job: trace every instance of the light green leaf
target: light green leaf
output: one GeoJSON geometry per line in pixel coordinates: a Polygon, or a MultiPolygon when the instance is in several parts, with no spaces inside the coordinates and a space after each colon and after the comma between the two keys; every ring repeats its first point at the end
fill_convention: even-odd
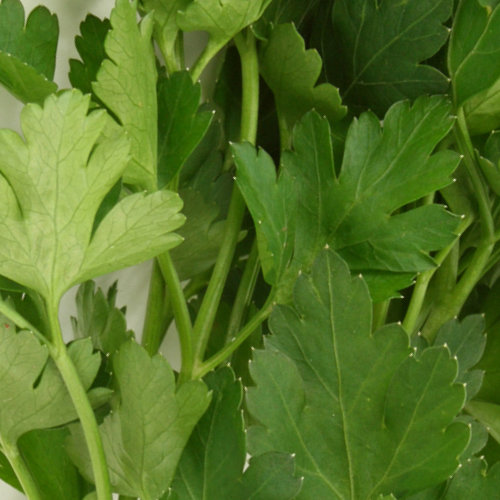
{"type": "Polygon", "coordinates": [[[172,497],[181,500],[194,499],[200,500],[237,499],[270,499],[277,500],[294,498],[300,486],[300,480],[293,477],[294,469],[293,457],[277,453],[264,455],[252,459],[244,474],[246,443],[243,416],[241,412],[242,394],[241,382],[235,380],[232,370],[226,367],[214,373],[210,373],[205,380],[208,386],[213,392],[212,403],[197,425],[182,455],[172,487],[172,497]]]}
{"type": "Polygon", "coordinates": [[[453,0],[383,0],[338,0],[334,2],[332,35],[334,39],[332,56],[333,82],[340,87],[345,101],[371,109],[381,115],[395,102],[407,98],[412,99],[425,94],[441,94],[446,92],[448,85],[447,77],[435,68],[421,62],[435,55],[448,38],[448,29],[442,24],[451,16],[453,0]]]}
{"type": "Polygon", "coordinates": [[[107,35],[104,46],[108,59],[104,60],[97,75],[97,82],[92,83],[92,88],[99,99],[113,112],[127,132],[130,138],[132,159],[125,172],[124,181],[149,190],[154,190],[157,184],[157,136],[156,63],[151,40],[153,21],[152,16],[146,16],[138,27],[137,22],[137,0],[117,0],[116,5],[111,14],[110,19],[112,29],[107,35]]]}
{"type": "Polygon", "coordinates": [[[154,21],[154,36],[161,50],[170,73],[180,69],[180,62],[177,57],[175,48],[178,38],[179,28],[177,24],[177,12],[183,10],[190,4],[191,0],[142,0],[142,5],[147,12],[153,11],[154,21]]]}
{"type": "Polygon", "coordinates": [[[476,499],[493,500],[498,497],[498,493],[500,488],[500,463],[496,463],[488,471],[486,462],[482,459],[478,458],[473,458],[465,463],[454,475],[442,500],[469,500],[476,499]]]}
{"type": "Polygon", "coordinates": [[[474,134],[488,132],[500,125],[500,70],[496,62],[500,54],[500,5],[492,11],[491,7],[481,6],[477,0],[462,0],[455,15],[448,53],[448,65],[452,81],[454,100],[457,106],[463,106],[467,120],[469,131],[474,134]]]}
{"type": "Polygon", "coordinates": [[[107,354],[113,354],[126,341],[133,337],[133,331],[127,331],[124,312],[115,306],[115,302],[117,290],[116,282],[109,288],[106,297],[101,288],[95,289],[95,284],[92,280],[84,283],[79,288],[76,297],[77,318],[71,317],[72,323],[73,331],[76,338],[83,338],[90,337],[95,349],[98,349],[107,354]]]}
{"type": "Polygon", "coordinates": [[[101,133],[110,122],[110,118],[102,111],[93,112],[87,116],[90,96],[84,96],[78,91],[71,91],[47,98],[44,108],[32,104],[26,106],[22,113],[21,121],[26,143],[14,131],[0,130],[0,147],[4,153],[0,159],[0,192],[6,195],[0,209],[0,274],[35,290],[55,303],[70,286],[99,274],[143,261],[179,242],[181,238],[170,234],[170,228],[181,226],[183,218],[177,214],[181,206],[178,196],[167,191],[146,196],[141,192],[125,198],[105,216],[91,238],[95,216],[103,199],[119,178],[129,160],[127,139],[120,129],[108,138],[100,138],[101,133]]]}
{"type": "MultiPolygon", "coordinates": [[[[67,389],[54,364],[49,358],[47,348],[41,345],[32,333],[25,331],[17,333],[12,325],[1,322],[0,327],[0,439],[13,447],[21,435],[33,429],[40,429],[58,426],[78,418],[67,389]]],[[[76,367],[83,386],[87,390],[93,382],[100,365],[100,354],[92,352],[91,340],[82,340],[71,343],[67,351],[76,367]]],[[[92,399],[92,391],[102,401],[101,397],[107,398],[110,393],[104,394],[101,389],[94,389],[88,394],[92,399]]]]}
{"type": "Polygon", "coordinates": [[[329,83],[316,84],[321,71],[322,64],[320,56],[316,50],[311,49],[306,51],[304,41],[293,24],[284,24],[276,26],[272,31],[269,40],[264,46],[260,54],[260,70],[264,80],[274,93],[278,114],[284,118],[290,130],[297,120],[306,112],[314,108],[321,114],[326,116],[330,122],[338,121],[346,115],[347,108],[342,106],[338,89],[329,83]]]}
{"type": "Polygon", "coordinates": [[[491,436],[500,444],[500,405],[482,401],[474,400],[468,402],[466,406],[467,413],[469,413],[486,427],[491,436]]]}
{"type": "Polygon", "coordinates": [[[96,81],[98,71],[103,61],[106,57],[104,42],[111,27],[109,20],[107,19],[102,20],[90,13],[80,25],[80,29],[81,35],[75,36],[75,44],[82,61],[70,59],[70,67],[69,78],[72,86],[79,89],[84,93],[92,93],[92,82],[96,81]]]}
{"type": "MultiPolygon", "coordinates": [[[[183,449],[195,425],[208,406],[210,399],[206,386],[200,381],[187,382],[176,390],[173,372],[165,359],[160,354],[150,358],[144,349],[132,340],[123,344],[113,358],[113,366],[120,397],[118,407],[104,419],[100,429],[112,483],[116,491],[122,495],[145,498],[160,498],[170,485],[183,449]]],[[[72,435],[68,442],[69,453],[81,471],[91,481],[92,471],[81,428],[72,428],[72,435]]]]}
{"type": "Polygon", "coordinates": [[[484,332],[484,318],[480,315],[473,315],[465,317],[462,322],[455,320],[450,321],[443,325],[438,332],[434,345],[447,345],[452,355],[457,357],[459,370],[456,381],[466,384],[467,398],[468,400],[474,397],[478,392],[481,386],[483,375],[483,370],[471,370],[482,358],[486,342],[486,335],[484,332]]]}
{"type": "Polygon", "coordinates": [[[44,7],[39,6],[32,11],[25,24],[25,16],[23,6],[19,0],[3,0],[0,4],[0,82],[16,97],[24,102],[33,102],[42,103],[45,98],[57,90],[57,85],[51,81],[54,75],[56,50],[59,32],[57,17],[53,15],[44,7]]]}
{"type": "Polygon", "coordinates": [[[204,52],[207,58],[211,58],[228,42],[237,34],[245,28],[259,19],[271,0],[231,0],[194,0],[187,5],[186,9],[177,13],[177,22],[180,28],[185,31],[206,31],[209,35],[209,40],[204,52]]]}
{"type": "Polygon", "coordinates": [[[158,131],[159,142],[158,147],[158,176],[159,186],[163,187],[177,175],[187,159],[202,139],[207,131],[213,117],[213,113],[209,111],[201,111],[199,107],[201,92],[201,88],[199,84],[194,85],[188,72],[178,72],[167,78],[160,79],[158,86],[158,112],[159,116],[158,131]]]}
{"type": "Polygon", "coordinates": [[[387,325],[372,335],[372,305],[366,285],[359,277],[352,278],[345,263],[332,251],[323,251],[315,263],[311,276],[302,275],[297,281],[294,293],[295,307],[277,306],[270,319],[271,336],[266,340],[266,351],[256,351],[250,370],[257,387],[248,389],[247,406],[252,416],[260,424],[249,429],[250,452],[257,453],[273,450],[296,454],[297,472],[305,477],[298,499],[321,498],[363,500],[392,492],[397,496],[420,490],[445,480],[458,466],[457,457],[469,442],[468,426],[452,421],[465,402],[465,389],[454,382],[458,367],[445,347],[431,347],[416,359],[408,344],[408,337],[400,325],[387,325]]]}
{"type": "Polygon", "coordinates": [[[347,136],[342,166],[338,179],[334,168],[330,129],[327,121],[314,112],[309,113],[296,125],[293,137],[293,151],[282,154],[280,176],[276,182],[275,166],[270,157],[261,151],[258,155],[249,144],[233,146],[237,171],[237,182],[255,222],[265,280],[274,285],[283,276],[281,287],[286,297],[299,271],[307,271],[318,253],[325,244],[337,250],[355,271],[370,272],[376,282],[378,298],[387,298],[395,295],[394,283],[408,282],[408,275],[434,267],[428,252],[442,248],[453,240],[458,219],[436,204],[419,207],[394,214],[396,210],[450,183],[450,175],[458,164],[458,156],[448,150],[432,154],[435,147],[451,128],[450,106],[442,97],[419,98],[411,107],[407,102],[397,103],[386,113],[383,130],[379,121],[372,113],[364,113],[351,126],[347,136]],[[376,273],[383,273],[384,279],[376,280],[376,273]],[[392,277],[388,273],[404,275],[392,277]]]}

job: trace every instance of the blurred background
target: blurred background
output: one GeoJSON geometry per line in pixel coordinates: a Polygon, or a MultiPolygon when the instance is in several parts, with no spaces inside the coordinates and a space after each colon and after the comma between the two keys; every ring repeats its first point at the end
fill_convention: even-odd
{"type": "MultiPolygon", "coordinates": [[[[41,4],[45,5],[51,12],[57,14],[59,22],[60,34],[57,56],[55,80],[60,89],[70,87],[68,76],[70,58],[79,58],[74,45],[75,35],[79,33],[79,25],[89,12],[101,18],[108,17],[115,0],[21,0],[25,10],[26,18],[33,8],[41,4]]],[[[141,331],[143,318],[147,297],[150,263],[149,262],[140,266],[100,278],[97,284],[105,289],[118,279],[118,291],[117,306],[127,305],[127,315],[128,327],[137,333],[141,331]]],[[[19,115],[23,105],[17,101],[0,86],[0,128],[9,128],[19,131],[19,115]]],[[[68,339],[72,338],[70,317],[74,312],[74,297],[76,289],[69,291],[62,300],[60,315],[63,331],[68,339]]],[[[21,500],[27,497],[0,481],[0,500],[21,500]]],[[[175,362],[177,349],[175,338],[171,335],[161,350],[173,355],[172,366],[176,368],[175,362]]]]}

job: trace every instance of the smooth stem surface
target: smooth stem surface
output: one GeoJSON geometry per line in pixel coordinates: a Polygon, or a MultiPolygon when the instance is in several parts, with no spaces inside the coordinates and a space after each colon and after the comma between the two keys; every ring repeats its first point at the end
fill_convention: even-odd
{"type": "Polygon", "coordinates": [[[193,82],[197,82],[201,76],[206,67],[222,48],[225,44],[213,44],[209,41],[205,48],[195,63],[191,70],[191,75],[193,82]]]}
{"type": "MultiPolygon", "coordinates": [[[[244,200],[237,186],[234,185],[225,226],[225,231],[222,243],[206,293],[203,300],[194,326],[193,337],[195,342],[194,361],[194,371],[197,371],[202,362],[225,284],[231,265],[246,207],[244,200]]],[[[256,139],[258,118],[259,100],[259,71],[255,40],[249,29],[245,35],[239,34],[235,39],[236,45],[240,55],[242,76],[242,106],[241,129],[241,141],[247,141],[254,144],[256,139]]]]}
{"type": "Polygon", "coordinates": [[[142,345],[150,355],[156,354],[159,348],[163,334],[162,328],[164,324],[165,308],[165,284],[161,270],[157,262],[155,260],[151,273],[147,308],[144,322],[142,338],[142,345]]]}
{"type": "Polygon", "coordinates": [[[40,332],[28,321],[0,297],[0,313],[9,319],[15,324],[22,329],[31,332],[44,344],[48,344],[48,339],[40,332]]]}
{"type": "Polygon", "coordinates": [[[98,500],[112,500],[112,492],[106,459],[97,422],[92,408],[75,366],[68,354],[63,340],[57,315],[57,306],[49,305],[47,311],[52,334],[53,343],[49,347],[49,351],[67,388],[82,426],[91,461],[98,500]]]}
{"type": "Polygon", "coordinates": [[[181,369],[179,382],[189,379],[192,368],[193,357],[192,352],[192,324],[183,290],[176,270],[169,253],[165,252],[158,257],[159,265],[170,294],[170,299],[179,337],[181,349],[181,369]]]}
{"type": "Polygon", "coordinates": [[[274,294],[272,290],[264,305],[250,320],[240,331],[236,337],[233,340],[217,353],[198,366],[194,374],[193,378],[201,378],[229,358],[238,347],[268,318],[274,306],[274,294]]]}
{"type": "Polygon", "coordinates": [[[226,337],[230,339],[235,336],[239,329],[244,318],[245,312],[250,304],[253,293],[260,269],[260,262],[258,256],[257,240],[254,240],[238,289],[231,313],[228,325],[226,337]]]}
{"type": "Polygon", "coordinates": [[[29,500],[41,500],[42,498],[35,482],[24,460],[20,454],[18,448],[2,441],[2,452],[4,453],[13,469],[26,495],[29,500]]]}

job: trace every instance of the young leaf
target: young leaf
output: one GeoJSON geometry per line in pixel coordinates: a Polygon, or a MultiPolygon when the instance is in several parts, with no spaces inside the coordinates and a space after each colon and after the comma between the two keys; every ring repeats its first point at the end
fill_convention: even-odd
{"type": "MultiPolygon", "coordinates": [[[[77,418],[74,407],[68,392],[53,362],[49,361],[47,348],[41,345],[32,333],[25,331],[17,333],[12,325],[1,323],[0,324],[0,439],[11,446],[16,446],[17,441],[21,435],[33,429],[40,429],[58,426],[77,418]]],[[[100,354],[93,354],[90,339],[73,342],[69,347],[68,352],[76,367],[84,388],[88,389],[92,383],[100,366],[100,354]]],[[[104,402],[109,396],[109,391],[99,388],[90,390],[89,395],[96,405],[104,402]]]]}
{"type": "Polygon", "coordinates": [[[483,377],[483,370],[472,370],[482,357],[486,343],[486,336],[484,333],[484,318],[480,315],[472,315],[467,317],[461,322],[454,320],[448,322],[440,329],[436,338],[434,345],[447,345],[452,355],[457,357],[459,370],[456,381],[466,384],[467,398],[468,400],[474,397],[480,389],[483,377]]]}
{"type": "Polygon", "coordinates": [[[377,280],[378,296],[384,298],[394,295],[393,283],[401,283],[401,278],[387,280],[388,274],[403,275],[405,284],[409,275],[434,266],[427,252],[442,248],[452,241],[458,220],[438,205],[429,205],[393,214],[397,209],[450,183],[450,176],[459,161],[457,154],[447,151],[431,154],[437,144],[451,130],[450,105],[440,97],[419,98],[411,108],[407,102],[397,103],[386,113],[383,131],[378,120],[372,113],[365,113],[349,128],[341,171],[337,179],[334,167],[329,125],[315,112],[308,113],[296,126],[293,137],[294,151],[282,154],[280,179],[276,182],[275,167],[270,157],[261,151],[258,155],[249,144],[233,146],[237,171],[237,182],[255,221],[260,253],[266,280],[275,285],[288,264],[282,288],[286,293],[299,270],[307,271],[321,248],[327,243],[346,259],[353,270],[372,273],[374,279],[379,272],[384,273],[384,280],[377,280]],[[288,263],[293,249],[293,260],[288,263]]]}
{"type": "Polygon", "coordinates": [[[316,86],[316,82],[320,74],[322,65],[321,58],[315,49],[305,50],[305,43],[293,24],[283,24],[275,27],[272,31],[269,39],[262,49],[260,56],[260,70],[264,79],[273,92],[275,97],[278,114],[286,120],[287,125],[291,129],[297,120],[306,112],[314,108],[321,114],[326,116],[330,122],[338,121],[345,116],[347,109],[342,105],[338,89],[328,83],[323,83],[316,86]]]}
{"type": "Polygon", "coordinates": [[[497,497],[500,486],[500,463],[497,463],[487,471],[487,463],[482,459],[478,458],[473,458],[468,461],[455,473],[445,494],[442,500],[471,500],[472,498],[493,499],[497,497]]]}
{"type": "MultiPolygon", "coordinates": [[[[170,485],[180,456],[194,426],[208,406],[210,399],[206,386],[199,380],[186,383],[176,390],[173,372],[165,359],[158,354],[151,359],[144,349],[132,340],[123,344],[113,358],[113,366],[121,401],[116,410],[106,417],[100,427],[112,484],[117,492],[123,495],[145,498],[160,498],[170,485]]],[[[80,427],[74,427],[68,443],[69,453],[85,477],[92,481],[92,470],[80,427]]]]}
{"type": "Polygon", "coordinates": [[[491,436],[500,444],[500,405],[492,403],[474,400],[467,402],[466,409],[471,415],[485,426],[491,436]]]}
{"type": "Polygon", "coordinates": [[[125,198],[107,214],[91,238],[96,213],[102,200],[121,175],[128,161],[128,140],[121,131],[109,138],[98,139],[110,119],[102,110],[87,115],[90,96],[83,96],[77,91],[70,91],[47,99],[43,108],[33,104],[27,105],[20,116],[26,142],[10,130],[0,130],[0,147],[5,153],[0,159],[0,192],[6,195],[0,209],[0,274],[33,289],[51,300],[58,301],[64,291],[74,284],[100,274],[146,260],[180,242],[180,237],[169,232],[182,224],[183,218],[179,213],[182,203],[176,194],[166,191],[158,192],[148,196],[138,193],[125,198]]]}
{"type": "Polygon", "coordinates": [[[209,33],[209,41],[204,51],[208,58],[213,57],[222,47],[247,26],[258,20],[272,0],[254,0],[250,2],[246,0],[194,0],[188,4],[184,11],[180,11],[177,15],[177,22],[180,28],[185,31],[205,31],[209,33]]]}
{"type": "Polygon", "coordinates": [[[95,289],[95,284],[92,280],[82,284],[79,288],[76,296],[77,318],[71,317],[72,323],[73,331],[76,338],[83,338],[90,337],[95,349],[98,349],[107,354],[112,354],[119,349],[122,344],[133,337],[133,331],[127,331],[124,312],[119,309],[115,306],[116,290],[116,283],[109,289],[106,297],[101,288],[95,289]]]}
{"type": "Polygon", "coordinates": [[[233,372],[230,368],[223,368],[217,372],[209,374],[205,379],[208,386],[213,392],[212,400],[209,408],[195,428],[181,458],[172,487],[172,498],[182,500],[195,498],[201,500],[262,498],[272,498],[276,500],[294,498],[300,486],[300,481],[293,477],[294,467],[292,457],[281,454],[267,454],[253,459],[243,475],[246,447],[243,416],[241,412],[242,394],[241,382],[235,380],[233,372]],[[265,496],[264,490],[275,491],[275,496],[271,496],[270,492],[265,496]],[[278,489],[272,489],[277,482],[278,489]]]}
{"type": "Polygon", "coordinates": [[[483,6],[476,0],[462,0],[455,15],[448,53],[448,64],[452,82],[455,104],[464,108],[470,133],[476,134],[487,133],[500,125],[500,70],[496,62],[500,54],[500,4],[493,10],[489,7],[483,6]]]}
{"type": "Polygon", "coordinates": [[[142,0],[142,5],[147,12],[153,11],[154,21],[154,36],[163,54],[169,73],[172,73],[180,69],[180,63],[177,59],[176,50],[176,45],[178,38],[178,33],[179,29],[176,18],[178,12],[186,8],[189,4],[191,0],[142,0]]]}
{"type": "Polygon", "coordinates": [[[19,0],[3,0],[0,4],[0,81],[15,97],[24,102],[33,102],[42,103],[45,98],[57,90],[57,85],[51,81],[54,75],[56,50],[59,32],[57,17],[51,14],[45,7],[39,6],[32,11],[25,24],[25,16],[23,6],[19,0]]]}
{"type": "Polygon", "coordinates": [[[247,403],[250,413],[260,424],[249,429],[250,451],[257,453],[273,450],[296,454],[297,472],[305,477],[302,489],[297,498],[370,499],[381,493],[393,492],[397,497],[444,481],[458,467],[457,457],[467,444],[470,435],[466,425],[452,422],[465,401],[465,389],[453,383],[458,367],[446,348],[432,346],[416,359],[409,348],[407,335],[399,325],[388,325],[372,334],[371,303],[366,285],[360,277],[352,278],[345,263],[332,251],[323,251],[315,263],[311,276],[301,275],[296,284],[294,294],[295,308],[280,306],[273,311],[270,321],[271,335],[266,342],[266,351],[256,351],[250,370],[257,387],[248,389],[247,403]]]}
{"type": "Polygon", "coordinates": [[[439,94],[447,92],[448,83],[446,76],[432,66],[421,63],[435,54],[447,40],[448,31],[442,23],[451,16],[453,0],[409,0],[402,2],[398,0],[341,0],[334,3],[333,13],[334,61],[334,82],[340,86],[345,101],[372,109],[379,114],[383,114],[394,102],[407,98],[412,99],[425,94],[439,94]]]}
{"type": "Polygon", "coordinates": [[[92,88],[99,99],[113,112],[127,132],[131,141],[131,161],[124,175],[124,181],[149,190],[155,190],[157,183],[157,133],[156,64],[151,39],[153,20],[150,16],[146,16],[138,27],[137,22],[137,1],[118,0],[110,16],[111,27],[104,44],[106,53],[109,58],[104,60],[97,75],[97,81],[92,84],[92,88]]]}
{"type": "Polygon", "coordinates": [[[164,186],[177,175],[189,156],[200,142],[207,131],[213,117],[213,113],[209,111],[200,111],[199,106],[201,94],[201,88],[199,84],[194,85],[188,72],[178,72],[167,78],[161,78],[158,85],[158,113],[159,117],[158,132],[158,183],[160,187],[164,186]]]}
{"type": "Polygon", "coordinates": [[[92,82],[96,81],[98,71],[103,61],[106,57],[104,46],[105,39],[111,27],[109,20],[107,19],[102,20],[95,16],[89,14],[86,18],[80,25],[81,36],[75,37],[75,44],[82,61],[71,59],[69,77],[71,83],[74,87],[79,89],[84,93],[92,93],[92,82]]]}

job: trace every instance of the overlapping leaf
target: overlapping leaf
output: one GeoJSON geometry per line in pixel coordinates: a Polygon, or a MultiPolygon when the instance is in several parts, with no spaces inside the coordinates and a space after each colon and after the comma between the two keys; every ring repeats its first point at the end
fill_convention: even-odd
{"type": "Polygon", "coordinates": [[[105,296],[101,288],[95,289],[95,282],[89,281],[79,287],[76,297],[77,317],[71,317],[74,334],[76,338],[83,338],[90,337],[95,349],[98,349],[107,354],[113,354],[126,341],[133,337],[133,331],[127,331],[126,322],[124,311],[119,309],[115,306],[115,302],[117,290],[116,283],[110,288],[105,296]]]}
{"type": "Polygon", "coordinates": [[[367,272],[375,283],[376,299],[383,299],[396,293],[393,285],[407,281],[409,275],[434,266],[428,251],[440,249],[453,240],[457,219],[438,205],[427,205],[394,214],[396,210],[449,183],[451,174],[458,162],[458,156],[450,151],[431,153],[452,126],[449,103],[440,98],[419,98],[411,107],[406,101],[394,105],[385,116],[383,131],[377,118],[371,113],[365,113],[349,128],[341,170],[338,179],[334,169],[330,131],[327,121],[314,112],[308,114],[297,124],[293,138],[294,150],[282,155],[280,176],[276,181],[276,169],[271,158],[263,150],[258,153],[248,144],[235,145],[233,149],[238,173],[237,182],[255,221],[264,274],[268,282],[276,285],[283,276],[283,289],[289,289],[299,270],[307,270],[320,249],[327,243],[346,259],[353,270],[367,272]],[[377,279],[381,272],[384,279],[377,279]]]}
{"type": "Polygon", "coordinates": [[[457,372],[457,364],[445,347],[431,347],[416,359],[409,348],[407,335],[399,325],[388,325],[372,334],[371,303],[366,285],[359,277],[352,278],[345,263],[332,251],[324,251],[317,259],[311,276],[301,275],[295,287],[295,308],[280,305],[271,316],[270,327],[273,334],[266,342],[266,350],[256,352],[250,371],[257,387],[248,389],[247,403],[250,413],[260,424],[249,429],[250,451],[260,453],[271,449],[296,454],[297,471],[305,477],[302,489],[297,498],[366,499],[393,492],[397,497],[443,482],[456,468],[458,456],[468,443],[469,433],[466,425],[452,422],[466,400],[463,385],[453,383],[457,372]]]}
{"type": "Polygon", "coordinates": [[[188,4],[185,10],[178,13],[177,22],[181,29],[185,31],[207,31],[210,37],[205,51],[206,55],[214,55],[238,33],[246,27],[259,19],[271,0],[254,0],[250,2],[246,0],[194,0],[188,4]]]}
{"type": "Polygon", "coordinates": [[[103,61],[106,57],[104,46],[105,39],[111,27],[109,20],[107,19],[102,20],[90,14],[86,18],[80,25],[80,30],[81,34],[75,38],[75,44],[82,61],[71,59],[69,77],[71,84],[85,93],[92,93],[92,82],[96,81],[98,71],[103,61]]]}
{"type": "Polygon", "coordinates": [[[242,391],[241,382],[235,380],[231,369],[225,368],[207,376],[206,381],[213,394],[211,405],[196,427],[183,453],[172,487],[172,493],[168,498],[183,500],[195,498],[201,500],[237,499],[264,498],[277,500],[294,498],[300,487],[300,480],[293,477],[293,458],[284,454],[272,453],[254,458],[243,475],[246,450],[243,416],[240,409],[242,401],[242,391]]]}
{"type": "Polygon", "coordinates": [[[112,29],[107,35],[104,46],[108,59],[104,60],[97,75],[97,80],[92,86],[97,97],[113,112],[127,132],[131,141],[131,162],[125,173],[124,181],[153,191],[157,183],[157,132],[156,63],[151,40],[153,21],[152,16],[146,16],[138,27],[137,22],[137,0],[117,0],[116,5],[111,14],[110,19],[112,29]]]}
{"type": "Polygon", "coordinates": [[[179,30],[177,23],[177,12],[186,8],[189,4],[191,0],[142,0],[142,5],[147,12],[153,11],[154,19],[154,36],[163,54],[168,69],[170,73],[180,69],[180,61],[178,61],[175,48],[179,30]]]}
{"type": "Polygon", "coordinates": [[[338,90],[332,85],[325,83],[315,86],[320,74],[322,65],[321,58],[317,52],[311,49],[306,51],[304,41],[295,28],[293,24],[283,24],[275,27],[272,31],[268,42],[264,45],[260,57],[260,70],[264,79],[273,92],[276,100],[277,111],[283,117],[290,129],[305,112],[314,108],[321,114],[327,116],[331,122],[340,120],[346,113],[346,108],[342,105],[338,90]]]}
{"type": "Polygon", "coordinates": [[[340,86],[345,102],[361,105],[382,114],[395,102],[407,98],[414,99],[418,96],[428,94],[445,93],[448,86],[447,77],[434,67],[421,63],[435,54],[446,41],[449,32],[443,24],[451,15],[453,0],[409,0],[402,2],[398,0],[341,0],[334,3],[332,35],[335,39],[332,63],[334,83],[340,86]]]}
{"type": "Polygon", "coordinates": [[[158,172],[159,186],[162,187],[177,175],[189,156],[202,139],[207,131],[213,116],[212,112],[199,110],[199,106],[201,94],[201,88],[199,84],[193,84],[188,72],[178,72],[167,78],[161,78],[158,87],[158,112],[159,116],[158,131],[159,142],[158,147],[158,172]]]}
{"type": "Polygon", "coordinates": [[[94,218],[102,200],[124,171],[129,158],[127,138],[121,131],[109,138],[99,138],[110,119],[102,110],[87,115],[90,96],[83,96],[76,90],[47,98],[44,108],[31,104],[23,110],[21,120],[26,143],[14,131],[0,130],[0,147],[4,153],[0,159],[0,190],[2,202],[0,206],[0,273],[9,278],[35,290],[51,300],[58,300],[64,291],[74,284],[100,274],[146,260],[180,242],[180,237],[170,232],[182,224],[183,218],[178,212],[182,205],[180,198],[172,192],[164,191],[147,196],[139,193],[126,197],[106,215],[92,236],[94,218]]]}
{"type": "Polygon", "coordinates": [[[448,64],[452,82],[455,102],[457,106],[463,106],[467,119],[469,129],[471,133],[485,133],[500,126],[500,70],[497,63],[500,52],[500,4],[493,9],[489,6],[483,6],[476,0],[462,0],[454,17],[453,26],[448,55],[448,64]]]}
{"type": "MultiPolygon", "coordinates": [[[[208,406],[210,399],[206,386],[199,380],[185,383],[176,390],[173,372],[166,360],[159,355],[150,358],[144,349],[133,341],[125,342],[113,358],[113,365],[120,396],[120,402],[116,410],[105,418],[100,428],[112,483],[116,491],[123,495],[145,498],[160,498],[170,485],[183,449],[195,425],[208,406]]],[[[92,470],[81,428],[75,427],[68,445],[69,452],[84,475],[92,479],[92,470]]]]}
{"type": "Polygon", "coordinates": [[[0,4],[0,83],[6,87],[11,93],[23,102],[36,102],[40,103],[50,94],[57,90],[57,85],[51,81],[54,75],[56,50],[59,32],[57,17],[53,15],[44,7],[39,6],[32,11],[25,24],[25,16],[22,4],[19,0],[3,0],[0,4]]]}
{"type": "MultiPolygon", "coordinates": [[[[32,333],[24,331],[16,333],[14,326],[2,320],[0,325],[0,439],[13,447],[21,435],[33,429],[40,429],[58,426],[77,418],[71,398],[53,362],[48,360],[48,349],[41,345],[32,333]]],[[[92,353],[92,346],[90,340],[81,340],[70,345],[68,351],[76,367],[84,388],[88,390],[96,375],[100,365],[100,355],[92,353]]],[[[96,403],[102,402],[109,397],[109,390],[99,388],[89,391],[89,397],[96,403]]]]}

